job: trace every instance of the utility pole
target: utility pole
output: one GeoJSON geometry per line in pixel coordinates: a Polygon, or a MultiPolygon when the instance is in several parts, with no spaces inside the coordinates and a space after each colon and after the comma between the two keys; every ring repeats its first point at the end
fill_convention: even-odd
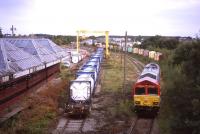
{"type": "Polygon", "coordinates": [[[121,53],[121,66],[122,64],[122,55],[123,51],[122,40],[121,41],[121,46],[120,47],[121,51],[120,49],[121,53]]]}
{"type": "Polygon", "coordinates": [[[12,25],[13,26],[9,29],[12,31],[12,36],[14,36],[14,34],[15,36],[14,31],[16,31],[16,28],[12,25]]]}
{"type": "Polygon", "coordinates": [[[0,26],[0,38],[3,38],[2,28],[0,26]]]}
{"type": "Polygon", "coordinates": [[[127,38],[127,30],[125,33],[125,45],[124,58],[124,77],[123,86],[123,90],[124,100],[125,100],[126,86],[126,52],[127,38]]]}

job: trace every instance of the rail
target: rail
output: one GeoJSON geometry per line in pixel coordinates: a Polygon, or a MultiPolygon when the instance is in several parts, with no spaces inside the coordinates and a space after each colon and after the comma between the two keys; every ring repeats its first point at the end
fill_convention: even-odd
{"type": "Polygon", "coordinates": [[[133,134],[142,133],[151,134],[153,129],[154,119],[143,118],[137,117],[136,118],[136,119],[132,121],[131,126],[127,133],[128,134],[133,134]]]}

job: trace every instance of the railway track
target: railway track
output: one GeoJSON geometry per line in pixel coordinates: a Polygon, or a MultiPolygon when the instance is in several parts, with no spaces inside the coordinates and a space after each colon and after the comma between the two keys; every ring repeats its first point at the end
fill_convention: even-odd
{"type": "MultiPolygon", "coordinates": [[[[143,118],[137,117],[132,121],[131,126],[127,133],[128,134],[151,134],[152,132],[153,127],[154,123],[154,120],[156,119],[152,118],[143,118]]],[[[142,69],[143,71],[144,64],[136,59],[130,56],[127,56],[127,59],[135,66],[138,73],[141,73],[142,69]]]]}
{"type": "Polygon", "coordinates": [[[131,63],[133,63],[136,67],[138,73],[139,73],[143,70],[144,64],[138,60],[130,56],[127,56],[127,59],[131,61],[131,63]]]}
{"type": "Polygon", "coordinates": [[[154,119],[143,118],[137,117],[132,121],[132,123],[130,129],[129,129],[127,134],[151,134],[153,129],[154,119]]]}
{"type": "MultiPolygon", "coordinates": [[[[89,132],[93,131],[91,127],[91,119],[87,117],[89,115],[86,115],[86,117],[82,117],[78,116],[74,118],[75,117],[69,117],[64,114],[59,121],[57,127],[52,133],[53,134],[76,134],[91,133],[89,132]]],[[[100,76],[97,80],[97,84],[94,95],[99,93],[100,91],[101,85],[101,81],[102,71],[101,69],[99,76],[100,76]]],[[[83,63],[87,61],[87,59],[84,59],[86,60],[79,62],[81,63],[76,66],[77,70],[83,63]]],[[[92,103],[93,105],[93,102],[92,103]]]]}
{"type": "Polygon", "coordinates": [[[62,118],[61,121],[60,119],[56,130],[51,133],[54,134],[70,134],[68,133],[73,134],[79,134],[83,133],[83,128],[85,124],[86,119],[76,119],[62,118]]]}
{"type": "MultiPolygon", "coordinates": [[[[22,106],[20,105],[18,106],[10,111],[11,112],[6,113],[8,112],[4,113],[1,113],[0,116],[0,124],[4,123],[6,121],[17,114],[24,110],[28,107],[30,106],[22,106]]],[[[70,69],[71,70],[75,70],[81,66],[86,60],[87,62],[88,57],[87,57],[78,63],[73,65],[70,69]]],[[[43,83],[42,83],[37,87],[36,91],[37,93],[40,89],[41,88],[42,88],[43,83]]]]}

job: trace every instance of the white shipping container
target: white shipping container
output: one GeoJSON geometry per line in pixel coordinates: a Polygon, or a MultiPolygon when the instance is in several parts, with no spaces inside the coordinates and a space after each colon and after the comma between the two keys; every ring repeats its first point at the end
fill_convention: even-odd
{"type": "Polygon", "coordinates": [[[77,55],[73,55],[72,58],[72,63],[76,64],[77,63],[79,62],[79,56],[77,55]]]}
{"type": "Polygon", "coordinates": [[[138,48],[134,48],[133,51],[133,53],[138,54],[139,49],[138,48]]]}
{"type": "Polygon", "coordinates": [[[154,59],[155,55],[156,52],[154,51],[150,51],[149,54],[149,58],[154,59]]]}
{"type": "Polygon", "coordinates": [[[139,55],[143,55],[144,49],[139,49],[139,55]]]}

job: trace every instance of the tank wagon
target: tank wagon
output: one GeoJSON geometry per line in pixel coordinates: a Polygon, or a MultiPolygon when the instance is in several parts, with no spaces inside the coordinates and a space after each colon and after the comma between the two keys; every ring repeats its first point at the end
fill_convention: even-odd
{"type": "Polygon", "coordinates": [[[158,64],[152,63],[148,63],[144,68],[136,83],[133,86],[133,94],[134,108],[136,112],[143,111],[147,111],[158,112],[160,105],[160,100],[161,102],[160,96],[161,92],[160,83],[160,68],[158,64]]]}
{"type": "Polygon", "coordinates": [[[77,115],[83,114],[87,114],[89,113],[91,109],[91,105],[92,101],[91,99],[95,91],[96,86],[98,82],[100,69],[100,65],[103,59],[104,53],[104,49],[100,48],[98,48],[94,54],[92,54],[88,61],[83,65],[80,67],[76,74],[76,79],[70,82],[69,89],[68,103],[66,106],[66,112],[71,115],[74,115],[79,114],[77,115]]]}

